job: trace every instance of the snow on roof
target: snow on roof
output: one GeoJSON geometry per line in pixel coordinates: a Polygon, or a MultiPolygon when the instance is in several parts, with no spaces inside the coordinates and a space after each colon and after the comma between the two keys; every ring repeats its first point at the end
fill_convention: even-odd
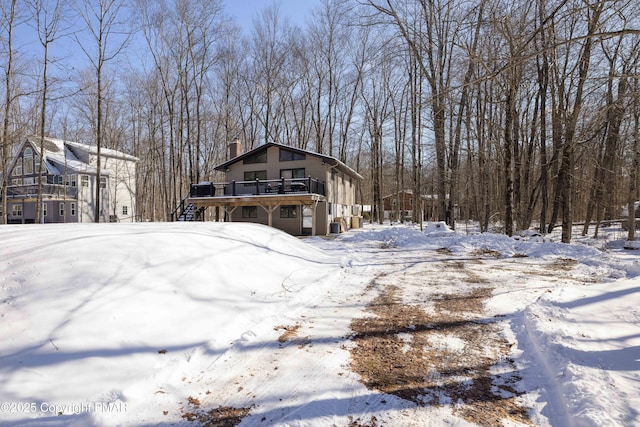
{"type": "MultiPolygon", "coordinates": [[[[57,174],[61,174],[65,171],[69,171],[93,174],[97,174],[97,167],[78,158],[74,152],[83,151],[90,154],[97,155],[97,147],[85,144],[48,137],[45,137],[42,142],[43,148],[43,154],[47,169],[52,173],[57,174]]],[[[111,149],[101,149],[101,155],[133,161],[138,161],[136,157],[111,149]]],[[[27,139],[38,154],[40,154],[40,137],[30,135],[27,139]]],[[[110,170],[102,169],[101,174],[107,175],[111,174],[110,170]]]]}
{"type": "MultiPolygon", "coordinates": [[[[103,156],[118,158],[126,160],[135,161],[140,160],[136,157],[117,150],[101,147],[100,153],[102,157],[103,156]]],[[[97,146],[85,144],[77,142],[64,141],[65,144],[76,149],[84,150],[90,154],[97,155],[97,146]]]]}
{"type": "MultiPolygon", "coordinates": [[[[43,143],[43,156],[45,160],[46,166],[49,171],[54,174],[62,174],[66,171],[82,172],[95,174],[97,171],[95,167],[81,161],[69,150],[65,146],[65,141],[52,138],[44,138],[43,143]]],[[[40,141],[39,137],[31,136],[27,138],[36,152],[40,155],[40,141]]]]}

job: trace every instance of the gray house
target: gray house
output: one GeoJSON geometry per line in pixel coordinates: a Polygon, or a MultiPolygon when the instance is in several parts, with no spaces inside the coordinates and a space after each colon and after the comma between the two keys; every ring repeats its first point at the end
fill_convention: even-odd
{"type": "Polygon", "coordinates": [[[101,149],[101,175],[97,177],[97,150],[95,146],[45,137],[41,153],[39,137],[28,137],[19,146],[10,164],[7,194],[8,204],[7,219],[9,223],[34,223],[36,215],[38,180],[42,181],[42,213],[41,220],[46,223],[94,222],[95,210],[95,187],[99,184],[101,196],[100,222],[133,222],[135,217],[135,175],[137,158],[115,150],[101,149]],[[39,167],[43,157],[43,169],[39,167]]]}
{"type": "Polygon", "coordinates": [[[228,221],[238,221],[262,223],[278,228],[295,235],[309,235],[324,234],[359,223],[360,208],[356,203],[356,185],[363,177],[336,158],[305,150],[273,143],[266,144],[244,153],[239,140],[230,143],[230,160],[214,168],[225,173],[226,183],[203,183],[192,185],[190,195],[186,201],[182,219],[189,215],[189,209],[199,213],[210,206],[220,213],[218,217],[228,221]]]}

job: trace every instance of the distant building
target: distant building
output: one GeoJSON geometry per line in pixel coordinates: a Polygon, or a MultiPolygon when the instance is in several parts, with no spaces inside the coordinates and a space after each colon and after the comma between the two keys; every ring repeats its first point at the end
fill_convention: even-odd
{"type": "Polygon", "coordinates": [[[396,221],[411,221],[413,216],[414,204],[415,203],[413,191],[407,189],[383,197],[384,217],[385,220],[396,221]]]}
{"type": "Polygon", "coordinates": [[[305,150],[273,143],[266,144],[244,153],[240,141],[234,141],[230,146],[230,160],[214,168],[226,174],[226,183],[202,183],[193,185],[191,193],[178,217],[183,220],[191,220],[206,208],[211,207],[220,211],[219,220],[253,222],[269,225],[295,235],[327,234],[360,224],[360,206],[356,204],[356,185],[362,178],[358,173],[336,158],[305,150]]]}
{"type": "Polygon", "coordinates": [[[137,158],[119,151],[101,148],[101,175],[97,178],[97,148],[86,144],[45,137],[41,154],[39,137],[28,137],[18,148],[9,166],[9,179],[7,193],[7,223],[35,223],[38,183],[38,179],[42,179],[42,207],[41,221],[45,223],[57,223],[94,222],[95,208],[95,186],[99,185],[101,189],[100,212],[100,222],[134,222],[136,209],[135,178],[137,158]],[[43,156],[43,168],[40,169],[40,156],[43,156]]]}
{"type": "MultiPolygon", "coordinates": [[[[406,189],[383,197],[384,219],[392,221],[410,221],[413,219],[414,209],[422,209],[423,215],[423,220],[434,221],[438,220],[438,194],[421,195],[419,198],[414,195],[413,190],[406,189]]],[[[460,213],[460,209],[457,204],[454,208],[454,217],[459,219],[460,213]]]]}

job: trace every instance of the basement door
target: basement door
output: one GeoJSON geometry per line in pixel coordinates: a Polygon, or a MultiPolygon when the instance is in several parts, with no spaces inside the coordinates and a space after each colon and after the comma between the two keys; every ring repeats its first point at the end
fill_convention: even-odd
{"type": "Polygon", "coordinates": [[[302,205],[302,235],[312,235],[313,217],[313,212],[312,207],[307,205],[302,205]]]}

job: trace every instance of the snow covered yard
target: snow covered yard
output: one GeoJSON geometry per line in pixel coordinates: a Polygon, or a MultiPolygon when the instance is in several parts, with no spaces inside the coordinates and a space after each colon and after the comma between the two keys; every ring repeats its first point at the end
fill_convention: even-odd
{"type": "Polygon", "coordinates": [[[640,289],[638,253],[590,241],[569,245],[485,234],[452,233],[442,227],[429,226],[424,233],[410,226],[370,226],[329,239],[298,239],[264,226],[234,223],[2,226],[0,235],[0,425],[226,425],[335,426],[468,425],[616,426],[640,425],[640,289]]]}

